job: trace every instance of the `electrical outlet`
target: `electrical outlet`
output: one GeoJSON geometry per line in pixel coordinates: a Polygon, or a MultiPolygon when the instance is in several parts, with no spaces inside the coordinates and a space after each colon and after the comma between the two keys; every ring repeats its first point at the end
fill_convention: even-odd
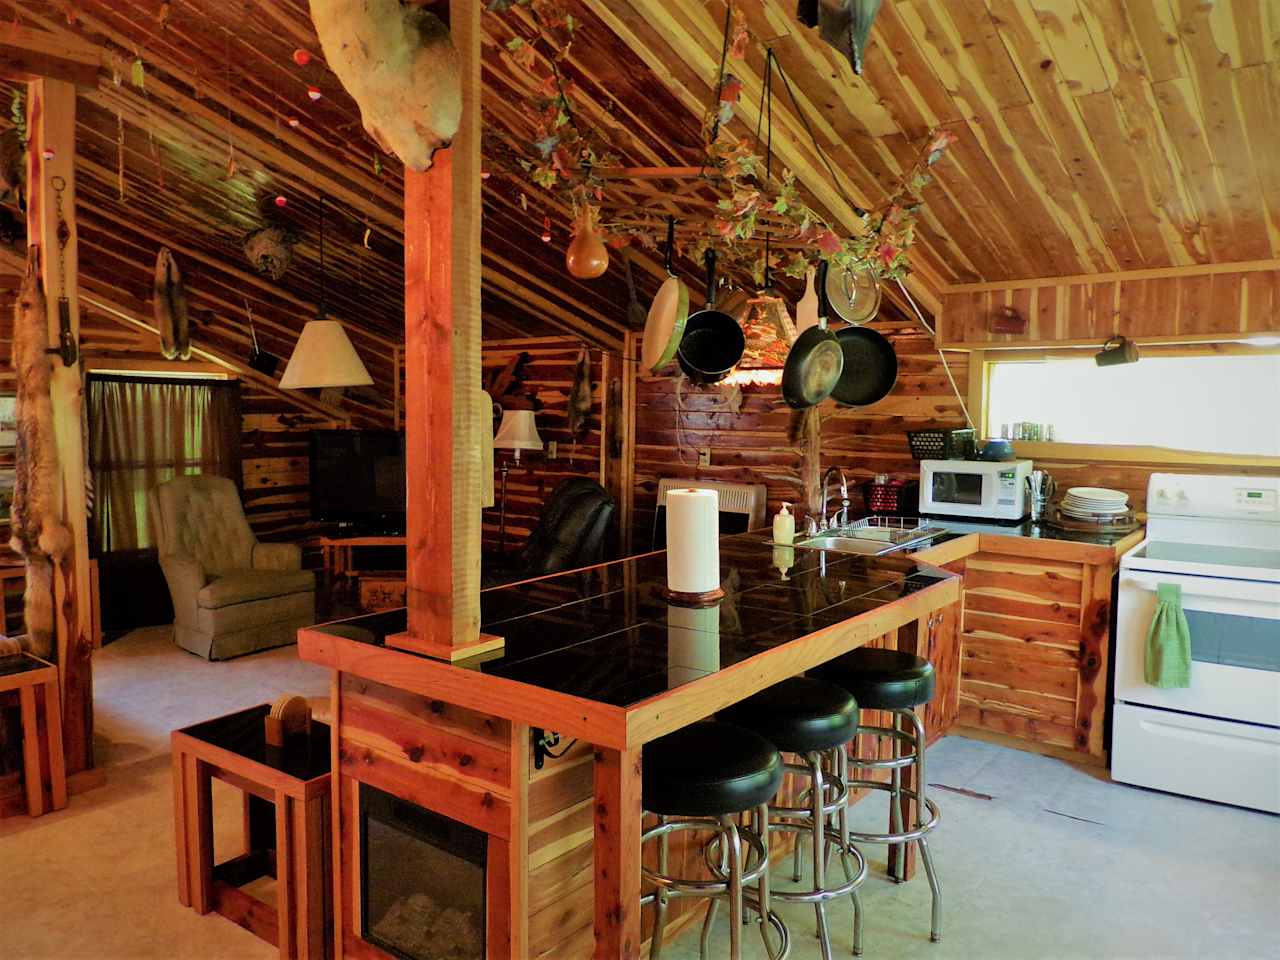
{"type": "Polygon", "coordinates": [[[558,442],[554,440],[547,441],[546,452],[547,459],[555,459],[557,455],[558,442]]]}
{"type": "Polygon", "coordinates": [[[710,448],[700,448],[698,451],[698,461],[700,466],[709,466],[711,462],[711,452],[710,448]]]}

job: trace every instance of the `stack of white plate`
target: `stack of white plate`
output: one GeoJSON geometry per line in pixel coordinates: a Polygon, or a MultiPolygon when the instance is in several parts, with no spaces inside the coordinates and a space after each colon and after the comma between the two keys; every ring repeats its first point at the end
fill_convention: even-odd
{"type": "Polygon", "coordinates": [[[1075,519],[1104,521],[1122,516],[1128,512],[1128,495],[1121,491],[1095,487],[1074,487],[1069,489],[1062,499],[1060,506],[1062,513],[1075,519]]]}

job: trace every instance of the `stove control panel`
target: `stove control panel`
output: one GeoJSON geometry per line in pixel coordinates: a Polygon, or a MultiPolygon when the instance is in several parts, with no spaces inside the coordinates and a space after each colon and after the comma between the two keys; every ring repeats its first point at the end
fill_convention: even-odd
{"type": "Polygon", "coordinates": [[[1150,479],[1147,509],[1150,517],[1180,517],[1184,518],[1257,520],[1280,522],[1280,477],[1213,476],[1180,474],[1153,474],[1150,479]]]}
{"type": "Polygon", "coordinates": [[[1236,507],[1248,513],[1259,513],[1264,514],[1277,512],[1277,490],[1271,489],[1244,487],[1236,487],[1234,491],[1234,500],[1236,507]]]}

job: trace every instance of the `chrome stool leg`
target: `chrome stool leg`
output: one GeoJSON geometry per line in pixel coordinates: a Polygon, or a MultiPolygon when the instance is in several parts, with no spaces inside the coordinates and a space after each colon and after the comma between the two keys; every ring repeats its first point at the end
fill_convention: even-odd
{"type": "MultiPolygon", "coordinates": [[[[665,934],[665,926],[668,903],[667,891],[663,887],[658,887],[655,894],[655,917],[649,957],[653,960],[660,960],[665,934]]],[[[658,840],[657,872],[666,876],[669,868],[669,834],[661,833],[658,840]]],[[[663,826],[666,822],[666,817],[658,816],[658,826],[663,826]]]]}
{"type": "MultiPolygon", "coordinates": [[[[761,933],[770,960],[786,960],[790,950],[789,935],[784,923],[770,908],[768,837],[768,822],[763,808],[756,808],[754,816],[765,824],[760,831],[739,825],[735,815],[712,817],[662,818],[642,835],[641,843],[660,842],[657,871],[642,867],[642,881],[655,887],[655,892],[641,898],[641,907],[653,903],[658,917],[665,919],[666,901],[681,897],[703,897],[711,899],[707,917],[704,923],[700,945],[703,958],[711,955],[710,938],[719,900],[728,899],[730,906],[730,959],[737,960],[741,955],[741,929],[747,909],[760,913],[761,933]],[[689,880],[668,876],[663,865],[670,859],[664,843],[671,833],[684,830],[714,831],[714,835],[704,847],[704,855],[714,880],[689,880]],[[776,950],[771,947],[768,932],[770,926],[778,933],[779,944],[776,950]],[[746,896],[746,887],[756,885],[756,898],[746,896]]],[[[656,926],[650,957],[658,957],[664,944],[656,926]]]]}
{"type": "Polygon", "coordinates": [[[789,763],[790,771],[809,777],[810,787],[800,795],[805,806],[788,807],[775,802],[769,806],[771,828],[809,835],[796,837],[796,851],[807,847],[812,862],[810,870],[811,886],[801,890],[776,890],[771,893],[772,900],[812,904],[815,910],[816,932],[823,960],[833,960],[826,906],[827,902],[847,895],[853,897],[855,910],[855,940],[860,949],[860,907],[856,891],[866,878],[867,868],[864,856],[843,836],[848,827],[846,815],[848,793],[841,760],[837,754],[828,765],[829,751],[803,754],[804,763],[789,763]],[[828,864],[832,853],[839,851],[845,874],[844,882],[834,883],[828,879],[828,864]]]}
{"type": "MultiPolygon", "coordinates": [[[[891,710],[892,727],[859,726],[858,733],[871,735],[879,739],[892,738],[894,744],[891,759],[852,759],[850,764],[864,770],[887,769],[892,773],[890,782],[850,778],[848,790],[862,789],[879,790],[889,793],[892,805],[890,833],[850,832],[851,841],[886,845],[900,850],[895,870],[890,872],[899,883],[905,875],[905,854],[910,842],[918,845],[931,891],[931,941],[938,942],[941,938],[942,893],[926,838],[939,824],[940,814],[935,802],[927,796],[925,773],[925,732],[922,721],[913,709],[891,710]],[[902,824],[901,805],[903,798],[915,802],[914,822],[908,826],[902,824]],[[900,770],[915,765],[917,782],[913,790],[901,785],[900,770]],[[902,744],[909,746],[910,752],[903,756],[902,744]],[[904,719],[910,723],[911,732],[904,730],[904,719]]],[[[855,945],[860,939],[855,932],[855,945]]]]}
{"type": "MultiPolygon", "coordinates": [[[[942,893],[929,850],[927,838],[923,835],[916,840],[931,890],[931,940],[938,943],[941,939],[941,927],[942,893]]],[[[925,768],[926,734],[921,720],[915,711],[906,712],[913,724],[917,762],[917,791],[919,795],[919,802],[917,806],[917,828],[925,814],[927,801],[926,792],[927,784],[925,768]]],[[[899,857],[900,862],[905,870],[905,857],[899,857]]]]}

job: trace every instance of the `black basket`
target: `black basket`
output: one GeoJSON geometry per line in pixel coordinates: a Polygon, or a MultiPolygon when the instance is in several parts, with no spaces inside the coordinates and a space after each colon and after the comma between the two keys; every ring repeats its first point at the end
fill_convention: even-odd
{"type": "Polygon", "coordinates": [[[973,460],[976,454],[975,439],[975,430],[971,428],[945,430],[935,429],[907,432],[911,455],[915,460],[936,459],[973,460]]]}

